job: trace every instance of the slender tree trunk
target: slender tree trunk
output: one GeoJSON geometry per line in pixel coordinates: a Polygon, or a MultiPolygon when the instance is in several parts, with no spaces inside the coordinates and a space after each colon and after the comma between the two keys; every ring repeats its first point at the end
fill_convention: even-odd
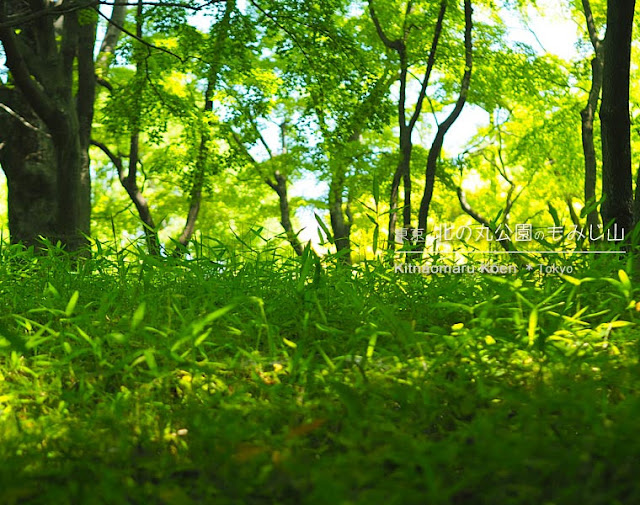
{"type": "Polygon", "coordinates": [[[127,7],[126,3],[118,3],[114,5],[111,16],[111,23],[108,24],[104,37],[101,44],[98,58],[96,62],[96,68],[99,74],[98,79],[104,78],[110,63],[114,56],[117,45],[121,35],[121,31],[118,27],[123,26],[126,18],[127,7]]]}
{"type": "MultiPolygon", "coordinates": [[[[473,10],[470,0],[465,0],[464,4],[465,18],[465,70],[462,78],[459,96],[453,110],[447,118],[438,128],[436,135],[429,152],[425,173],[425,187],[419,211],[418,220],[418,228],[426,231],[429,208],[432,199],[438,162],[442,149],[445,136],[451,127],[459,117],[465,104],[470,84],[473,60],[472,33],[473,25],[472,16],[473,10]]],[[[425,244],[423,239],[416,244],[416,251],[423,251],[425,244]]]]}
{"type": "Polygon", "coordinates": [[[397,217],[399,186],[402,181],[404,190],[403,199],[403,227],[408,229],[411,225],[411,158],[413,146],[411,137],[413,128],[407,125],[406,112],[406,96],[408,69],[405,41],[397,41],[398,45],[396,50],[399,54],[400,64],[400,98],[398,102],[398,123],[400,132],[399,141],[399,159],[392,183],[390,199],[390,218],[388,248],[391,250],[395,249],[395,240],[397,221],[397,217]]]}
{"type": "Polygon", "coordinates": [[[399,185],[402,183],[404,187],[403,218],[403,225],[409,228],[411,217],[411,175],[410,171],[412,147],[411,135],[412,131],[406,123],[405,107],[408,67],[406,59],[406,50],[403,41],[397,41],[398,45],[397,51],[400,57],[400,98],[398,104],[398,122],[400,131],[399,142],[399,158],[392,182],[390,193],[390,204],[388,249],[395,250],[395,239],[398,216],[399,185]]]}
{"type": "Polygon", "coordinates": [[[118,170],[119,178],[124,188],[135,206],[143,226],[146,240],[148,253],[154,256],[160,255],[161,249],[157,227],[153,218],[148,201],[143,195],[137,183],[137,167],[140,159],[139,146],[140,133],[136,131],[131,135],[130,142],[130,150],[127,175],[125,177],[121,164],[118,170]]]}
{"type": "MultiPolygon", "coordinates": [[[[125,172],[122,156],[114,154],[105,144],[94,139],[90,143],[99,148],[107,155],[117,171],[119,180],[135,207],[143,227],[148,255],[159,256],[161,252],[161,247],[157,230],[149,204],[137,183],[137,171],[140,158],[140,120],[141,113],[139,109],[134,112],[129,141],[129,151],[127,172],[125,172]]],[[[142,58],[139,47],[134,47],[134,53],[133,58],[136,63],[136,69],[134,79],[134,84],[137,94],[134,101],[136,106],[142,101],[142,97],[146,83],[146,73],[142,63],[142,58]]],[[[136,15],[136,37],[142,40],[143,32],[143,0],[138,0],[136,15]]],[[[117,42],[114,38],[117,32],[110,30],[105,36],[102,46],[107,51],[113,51],[117,42]]],[[[109,54],[100,54],[98,61],[98,68],[102,71],[107,70],[101,66],[108,64],[109,54]]],[[[121,16],[123,14],[114,8],[113,17],[121,16]]],[[[112,87],[107,84],[108,89],[112,87]]]]}
{"type": "MultiPolygon", "coordinates": [[[[582,127],[582,140],[585,164],[584,199],[586,207],[592,206],[595,202],[596,183],[597,177],[597,160],[594,142],[594,119],[601,87],[602,77],[602,60],[596,56],[591,62],[592,68],[592,86],[588,102],[585,108],[581,111],[582,127]]],[[[599,223],[597,211],[595,208],[587,214],[587,227],[596,231],[599,223]]]]}
{"type": "Polygon", "coordinates": [[[204,182],[204,175],[201,170],[200,172],[196,174],[196,179],[190,193],[190,199],[189,208],[185,225],[177,241],[179,245],[174,251],[174,257],[181,257],[189,243],[195,232],[196,224],[200,209],[202,200],[202,190],[204,182]]]}
{"type": "Polygon", "coordinates": [[[425,73],[414,111],[408,122],[406,114],[407,81],[409,68],[406,43],[412,26],[407,21],[413,7],[413,1],[408,1],[405,13],[402,38],[391,40],[385,32],[376,13],[373,0],[368,0],[369,13],[380,39],[387,48],[396,52],[399,58],[400,74],[400,96],[398,102],[398,123],[400,130],[399,146],[400,158],[392,181],[389,201],[390,205],[388,239],[387,246],[389,250],[394,250],[397,221],[398,201],[400,182],[404,186],[403,224],[404,228],[410,229],[412,212],[411,197],[411,158],[413,146],[411,137],[416,123],[420,116],[430,76],[434,66],[436,53],[443,26],[443,22],[447,7],[447,0],[441,0],[439,13],[434,30],[433,38],[425,73]]]}
{"type": "MultiPolygon", "coordinates": [[[[299,240],[292,223],[291,218],[291,211],[288,196],[287,183],[288,179],[286,174],[281,173],[278,169],[273,172],[273,180],[265,174],[261,174],[264,181],[269,187],[275,191],[278,196],[280,213],[280,222],[285,232],[287,238],[297,256],[302,256],[304,252],[304,248],[299,240]]],[[[256,171],[260,173],[260,164],[249,152],[239,135],[232,130],[232,136],[241,151],[250,163],[254,165],[256,171]]],[[[281,155],[286,153],[286,121],[280,125],[281,131],[281,155]]],[[[257,125],[253,124],[256,131],[269,155],[270,160],[274,160],[276,157],[266,141],[259,132],[257,125]]]]}
{"type": "Polygon", "coordinates": [[[412,189],[411,176],[411,161],[413,146],[411,138],[411,131],[405,128],[401,135],[401,169],[403,176],[404,202],[403,209],[403,228],[407,229],[411,229],[412,214],[411,193],[412,189]]]}
{"type": "Polygon", "coordinates": [[[392,181],[389,202],[390,209],[389,216],[388,237],[388,241],[387,245],[389,250],[395,250],[395,241],[397,222],[397,218],[398,202],[400,183],[403,177],[402,168],[398,166],[394,174],[392,181]]]}
{"type": "Polygon", "coordinates": [[[329,193],[329,205],[330,219],[337,253],[343,254],[340,258],[341,262],[345,264],[351,264],[351,246],[350,237],[351,225],[349,221],[345,220],[345,216],[343,208],[343,193],[345,185],[345,167],[342,165],[335,170],[330,184],[329,193]]]}
{"type": "MultiPolygon", "coordinates": [[[[582,140],[585,163],[584,201],[587,208],[595,204],[595,196],[597,176],[597,160],[594,142],[594,120],[602,87],[603,59],[603,52],[602,41],[599,39],[589,0],[582,0],[587,29],[594,51],[594,57],[591,62],[592,72],[591,87],[587,103],[581,112],[582,128],[582,140]]],[[[599,223],[597,210],[595,208],[587,214],[587,229],[596,230],[599,223]]]]}
{"type": "MultiPolygon", "coordinates": [[[[160,255],[161,249],[158,233],[148,202],[137,184],[137,171],[140,160],[140,133],[141,111],[138,106],[142,101],[147,79],[146,72],[143,61],[142,46],[135,47],[133,56],[136,66],[136,70],[134,78],[134,85],[137,91],[134,103],[137,109],[133,121],[130,142],[128,169],[126,177],[121,166],[117,167],[120,180],[135,206],[143,226],[148,253],[155,256],[160,255]]],[[[138,0],[136,12],[136,36],[140,41],[143,36],[143,0],[138,0]]]]}
{"type": "Polygon", "coordinates": [[[137,170],[132,167],[136,167],[138,162],[138,139],[135,134],[131,139],[130,146],[130,153],[128,165],[128,169],[125,174],[124,163],[122,157],[113,153],[105,144],[96,140],[92,140],[91,144],[102,150],[108,157],[116,169],[121,184],[136,208],[139,217],[143,225],[149,255],[159,255],[161,250],[159,239],[157,231],[148,202],[137,185],[137,170]]]}
{"type": "Polygon", "coordinates": [[[605,225],[613,222],[621,233],[622,229],[628,235],[634,225],[633,207],[629,105],[629,85],[631,48],[635,0],[608,0],[607,27],[604,43],[604,57],[602,99],[600,111],[603,159],[603,172],[602,176],[604,201],[601,210],[602,218],[605,225]]]}
{"type": "MultiPolygon", "coordinates": [[[[174,251],[174,256],[178,257],[182,255],[193,235],[197,219],[201,208],[203,188],[209,153],[209,143],[211,139],[211,133],[209,123],[205,120],[200,133],[200,143],[196,162],[194,182],[190,192],[190,202],[188,214],[183,230],[177,240],[178,244],[174,251]]],[[[223,59],[223,47],[228,38],[232,14],[236,6],[236,0],[227,0],[223,18],[216,26],[217,34],[212,52],[213,60],[210,64],[208,75],[207,86],[204,97],[204,107],[203,111],[205,115],[213,111],[213,94],[216,88],[223,59]]]]}
{"type": "Polygon", "coordinates": [[[266,182],[277,194],[279,199],[280,219],[281,224],[286,234],[288,240],[295,252],[297,256],[302,256],[304,249],[295,232],[291,220],[291,214],[287,191],[287,177],[278,171],[274,172],[274,182],[267,179],[266,182]]]}
{"type": "MultiPolygon", "coordinates": [[[[206,122],[202,126],[201,134],[196,163],[194,180],[190,193],[190,197],[189,208],[185,225],[180,235],[177,240],[177,244],[174,250],[174,257],[181,257],[184,253],[194,233],[197,220],[201,206],[202,198],[202,192],[207,164],[208,152],[208,144],[211,138],[209,130],[210,125],[206,122]]],[[[217,68],[215,75],[211,75],[208,81],[205,93],[205,101],[204,112],[206,113],[213,110],[213,102],[212,98],[217,80],[217,68]]]]}

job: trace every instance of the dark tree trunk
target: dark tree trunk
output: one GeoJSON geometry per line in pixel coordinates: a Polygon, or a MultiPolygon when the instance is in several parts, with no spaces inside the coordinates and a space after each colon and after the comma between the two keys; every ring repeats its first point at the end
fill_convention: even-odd
{"type": "MultiPolygon", "coordinates": [[[[589,0],[582,0],[584,14],[590,39],[594,50],[594,57],[591,62],[592,72],[591,88],[586,106],[581,112],[582,128],[582,140],[585,165],[584,200],[586,207],[594,206],[597,176],[597,160],[594,142],[594,120],[598,105],[602,84],[603,62],[603,51],[602,42],[598,36],[589,0]]],[[[587,229],[597,230],[599,222],[597,211],[594,207],[587,215],[587,229]]]]}
{"type": "Polygon", "coordinates": [[[302,256],[304,249],[293,228],[287,190],[287,177],[278,171],[274,172],[274,182],[267,179],[265,182],[278,194],[280,213],[281,225],[285,231],[287,238],[295,252],[297,256],[302,256]]]}
{"type": "Polygon", "coordinates": [[[124,163],[122,157],[113,153],[108,146],[96,140],[92,140],[91,144],[102,150],[107,156],[117,170],[119,180],[136,208],[139,217],[143,225],[149,255],[159,256],[161,249],[157,230],[148,202],[137,184],[137,172],[136,168],[138,163],[138,135],[132,135],[130,145],[130,152],[127,172],[125,174],[124,163]]]}
{"type": "MultiPolygon", "coordinates": [[[[202,205],[202,194],[207,168],[209,152],[209,143],[211,139],[211,133],[209,124],[205,123],[202,128],[196,164],[194,181],[190,193],[190,200],[188,213],[184,228],[177,240],[177,245],[174,251],[174,257],[181,257],[195,232],[197,219],[202,205]]],[[[204,97],[204,114],[212,113],[213,109],[213,95],[217,86],[223,59],[223,49],[229,35],[232,14],[236,6],[236,0],[227,0],[224,14],[220,23],[215,26],[216,36],[215,43],[212,49],[213,60],[210,64],[208,75],[207,86],[204,97]]]]}
{"type": "MultiPolygon", "coordinates": [[[[186,249],[192,237],[195,232],[197,219],[200,211],[202,200],[202,193],[208,160],[208,144],[211,139],[209,130],[210,126],[206,123],[202,128],[196,163],[194,180],[191,188],[190,195],[189,209],[183,230],[177,240],[177,244],[173,254],[176,257],[181,257],[186,251],[186,249]]],[[[213,111],[213,102],[212,97],[217,81],[219,67],[216,66],[215,71],[210,75],[205,92],[205,99],[204,114],[213,111]]],[[[227,30],[225,29],[223,37],[226,38],[227,30]]],[[[231,11],[227,11],[227,21],[231,11]]]]}
{"type": "Polygon", "coordinates": [[[404,32],[402,38],[391,40],[385,32],[375,11],[373,0],[369,0],[368,4],[370,16],[380,39],[387,48],[396,52],[399,58],[400,76],[400,96],[398,102],[398,123],[400,130],[399,146],[400,158],[391,183],[388,240],[388,250],[394,250],[397,221],[398,201],[400,183],[402,182],[404,189],[403,216],[403,226],[407,229],[411,228],[412,209],[411,200],[411,179],[412,133],[421,113],[422,107],[431,73],[434,67],[436,52],[441,34],[447,6],[447,0],[441,0],[439,13],[436,23],[430,51],[425,73],[414,111],[408,122],[406,115],[407,81],[409,70],[406,44],[411,28],[407,21],[413,6],[412,1],[407,2],[404,23],[404,32]]]}
{"type": "Polygon", "coordinates": [[[330,218],[336,250],[338,254],[343,253],[340,257],[341,262],[345,264],[351,264],[351,245],[350,236],[351,226],[347,204],[346,214],[347,220],[345,220],[345,214],[343,197],[343,193],[345,185],[345,176],[344,167],[342,166],[336,169],[331,181],[329,191],[329,206],[330,218]]]}
{"type": "Polygon", "coordinates": [[[14,216],[10,230],[13,242],[23,236],[27,242],[40,235],[54,242],[61,241],[69,251],[81,249],[87,244],[86,238],[90,231],[90,193],[88,149],[93,112],[95,81],[93,51],[96,23],[78,24],[77,10],[66,11],[59,31],[55,16],[37,16],[49,7],[48,2],[34,0],[28,4],[36,19],[23,25],[11,26],[12,15],[24,13],[24,5],[16,0],[0,3],[0,37],[4,50],[12,84],[21,96],[17,101],[25,104],[24,112],[28,115],[33,111],[45,127],[50,139],[44,136],[30,138],[30,142],[38,145],[38,152],[52,151],[53,155],[41,156],[37,172],[41,175],[47,172],[46,181],[56,185],[54,200],[50,199],[50,188],[43,192],[22,185],[36,182],[20,170],[35,170],[31,159],[18,160],[21,150],[26,157],[29,150],[18,146],[6,155],[3,167],[8,177],[12,195],[9,200],[9,206],[16,207],[8,212],[14,216]],[[23,198],[45,196],[39,201],[48,205],[48,216],[40,212],[30,214],[28,222],[17,218],[29,204],[23,198]],[[44,168],[44,163],[51,163],[50,168],[44,168]]]}
{"type": "Polygon", "coordinates": [[[96,24],[80,24],[78,29],[77,67],[79,87],[75,100],[78,122],[79,159],[80,163],[78,204],[79,224],[79,229],[89,237],[90,233],[92,203],[91,198],[91,183],[90,166],[91,162],[89,152],[93,122],[96,93],[96,69],[94,57],[94,48],[96,44],[96,24]]]}
{"type": "Polygon", "coordinates": [[[392,180],[389,203],[390,206],[388,232],[388,249],[393,250],[395,249],[395,241],[397,221],[398,198],[400,185],[400,181],[402,180],[402,173],[400,167],[398,166],[395,172],[392,180]]]}
{"type": "MultiPolygon", "coordinates": [[[[470,0],[465,0],[464,4],[465,18],[465,70],[462,78],[459,96],[453,110],[443,123],[439,125],[436,135],[429,152],[425,174],[425,187],[419,210],[418,221],[418,228],[426,231],[429,208],[432,199],[438,162],[442,149],[445,137],[448,131],[458,118],[465,104],[470,84],[473,60],[472,32],[473,26],[472,16],[473,10],[470,0]]],[[[423,240],[416,243],[416,250],[423,251],[425,244],[423,240]]]]}
{"type": "Polygon", "coordinates": [[[602,100],[600,112],[602,139],[603,172],[602,176],[604,201],[601,210],[602,218],[605,226],[612,222],[617,226],[619,231],[625,230],[625,234],[630,233],[633,225],[633,203],[630,138],[629,89],[631,46],[635,0],[608,0],[607,27],[604,43],[604,58],[602,100]]]}
{"type": "MultiPolygon", "coordinates": [[[[592,60],[592,88],[587,106],[581,111],[582,127],[582,140],[585,163],[584,199],[586,208],[592,206],[596,200],[595,196],[597,176],[597,160],[594,142],[594,119],[598,101],[600,90],[602,71],[602,61],[597,57],[592,60]]],[[[597,211],[595,208],[587,214],[587,227],[596,230],[599,223],[597,211]]]]}
{"type": "Polygon", "coordinates": [[[177,240],[178,244],[174,251],[174,257],[182,257],[183,253],[186,252],[188,245],[195,232],[197,219],[200,211],[202,200],[202,192],[204,181],[204,175],[201,171],[196,174],[196,179],[190,193],[190,197],[189,208],[186,221],[182,231],[177,240]]]}
{"type": "MultiPolygon", "coordinates": [[[[142,112],[137,104],[133,121],[130,138],[130,146],[127,176],[125,176],[122,167],[122,162],[117,168],[120,181],[134,204],[143,225],[148,253],[153,256],[160,256],[161,248],[157,228],[148,202],[137,183],[138,165],[140,161],[140,126],[142,112]]],[[[135,99],[136,104],[142,103],[144,92],[148,79],[142,46],[136,46],[134,50],[134,59],[136,63],[136,70],[134,80],[134,86],[137,92],[135,99]]],[[[143,37],[143,0],[138,0],[136,12],[136,36],[140,41],[143,37]]]]}
{"type": "Polygon", "coordinates": [[[56,234],[57,223],[55,210],[58,205],[55,153],[52,141],[44,125],[23,101],[16,89],[0,88],[0,101],[3,105],[0,115],[0,163],[6,175],[8,191],[8,214],[11,243],[21,242],[26,246],[37,245],[39,236],[53,238],[56,234]]]}
{"type": "MultiPolygon", "coordinates": [[[[140,161],[140,127],[141,111],[138,109],[134,111],[129,142],[128,169],[125,173],[123,158],[120,154],[115,154],[103,143],[93,139],[90,143],[102,150],[107,156],[117,170],[119,180],[135,207],[143,227],[148,255],[159,256],[161,252],[161,246],[157,230],[149,204],[137,183],[138,165],[140,161]]],[[[147,77],[146,70],[142,62],[141,50],[138,45],[134,50],[133,58],[137,64],[134,79],[135,99],[132,101],[136,104],[141,104],[147,77]]],[[[99,56],[97,67],[104,74],[109,60],[110,54],[115,48],[119,31],[111,25],[100,48],[106,52],[99,56]]],[[[143,32],[143,2],[139,0],[136,12],[136,36],[138,40],[142,40],[143,32]]],[[[112,19],[120,27],[124,14],[116,6],[112,15],[112,19]]],[[[103,80],[103,85],[112,90],[112,86],[103,80]]]]}

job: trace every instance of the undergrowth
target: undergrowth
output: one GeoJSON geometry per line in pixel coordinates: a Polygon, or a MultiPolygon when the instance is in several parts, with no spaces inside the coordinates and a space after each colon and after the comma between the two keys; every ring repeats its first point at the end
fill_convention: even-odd
{"type": "Polygon", "coordinates": [[[1,249],[0,283],[0,503],[7,504],[410,504],[592,505],[640,503],[640,441],[635,430],[640,411],[637,323],[640,305],[629,262],[618,259],[579,260],[571,277],[524,271],[514,275],[400,275],[385,262],[368,262],[353,268],[318,259],[309,249],[300,259],[280,258],[271,251],[236,256],[223,249],[202,252],[192,259],[155,258],[99,245],[91,258],[74,259],[53,246],[40,255],[15,245],[1,249]]]}

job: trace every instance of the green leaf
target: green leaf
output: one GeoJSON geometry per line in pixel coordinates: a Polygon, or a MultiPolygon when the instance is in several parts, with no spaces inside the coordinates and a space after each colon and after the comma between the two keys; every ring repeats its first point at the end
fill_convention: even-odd
{"type": "Polygon", "coordinates": [[[367,359],[369,359],[373,356],[375,348],[377,341],[377,333],[373,333],[370,338],[369,341],[367,348],[366,355],[367,359]]]}
{"type": "Polygon", "coordinates": [[[329,242],[329,243],[333,244],[334,242],[332,235],[320,216],[316,213],[314,213],[315,218],[323,232],[324,232],[326,237],[329,242]]]}
{"type": "Polygon", "coordinates": [[[301,293],[304,288],[305,282],[310,272],[311,268],[313,264],[313,258],[310,243],[305,246],[301,260],[302,263],[296,288],[297,291],[301,293]]]}
{"type": "Polygon", "coordinates": [[[373,180],[373,197],[377,208],[380,200],[380,190],[379,183],[378,179],[376,175],[374,175],[373,180]]]}
{"type": "Polygon", "coordinates": [[[632,288],[632,286],[629,278],[627,274],[624,270],[620,269],[618,273],[618,276],[625,290],[630,293],[632,288]]]}
{"type": "Polygon", "coordinates": [[[536,333],[538,326],[538,307],[535,307],[532,311],[529,318],[528,331],[528,345],[531,346],[535,343],[536,333]]]}
{"type": "Polygon", "coordinates": [[[284,344],[294,349],[297,348],[297,344],[294,342],[288,339],[283,337],[283,340],[284,344]]]}
{"type": "Polygon", "coordinates": [[[620,320],[618,321],[614,321],[610,323],[602,323],[605,325],[610,328],[614,329],[615,328],[620,328],[633,325],[635,323],[633,323],[629,321],[620,320]]]}
{"type": "Polygon", "coordinates": [[[145,313],[145,309],[146,307],[145,302],[142,302],[137,308],[134,313],[131,322],[131,329],[136,329],[142,321],[144,317],[145,313]]]}
{"type": "Polygon", "coordinates": [[[77,304],[79,296],[79,291],[76,290],[72,295],[66,307],[65,312],[65,314],[68,318],[72,315],[75,308],[77,304]]]}
{"type": "MultiPolygon", "coordinates": [[[[211,329],[209,329],[203,333],[199,336],[198,336],[194,342],[194,347],[197,347],[205,341],[209,336],[211,332],[211,329]]],[[[173,347],[172,350],[174,350],[173,347]]]]}
{"type": "Polygon", "coordinates": [[[553,218],[554,224],[557,227],[561,226],[559,216],[557,211],[550,202],[548,202],[548,206],[549,212],[553,218]]]}
{"type": "Polygon", "coordinates": [[[373,232],[373,242],[372,247],[374,255],[376,253],[378,248],[379,234],[379,227],[377,224],[373,232]]]}
{"type": "Polygon", "coordinates": [[[204,319],[205,324],[209,324],[214,321],[218,319],[227,313],[234,308],[235,308],[236,304],[232,303],[213,312],[207,315],[204,319]]]}
{"type": "Polygon", "coordinates": [[[150,370],[155,371],[158,369],[154,354],[155,351],[152,349],[146,349],[143,353],[144,358],[150,370]]]}
{"type": "Polygon", "coordinates": [[[560,274],[559,276],[566,281],[576,286],[580,286],[582,282],[581,280],[571,276],[564,274],[560,274]]]}
{"type": "Polygon", "coordinates": [[[192,323],[192,335],[195,336],[200,334],[208,324],[210,324],[224,315],[234,308],[235,308],[236,304],[232,303],[213,312],[209,314],[203,318],[192,323]]]}

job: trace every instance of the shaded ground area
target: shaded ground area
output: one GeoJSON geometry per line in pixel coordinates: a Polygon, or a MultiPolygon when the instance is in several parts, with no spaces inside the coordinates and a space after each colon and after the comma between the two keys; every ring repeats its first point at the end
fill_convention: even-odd
{"type": "Polygon", "coordinates": [[[54,250],[41,259],[18,249],[3,249],[0,284],[0,502],[8,504],[328,504],[607,504],[640,502],[640,446],[636,427],[640,412],[636,293],[623,265],[610,261],[580,265],[576,277],[544,276],[535,272],[500,277],[396,275],[392,266],[367,263],[354,272],[326,265],[321,269],[312,256],[277,263],[254,257],[227,262],[224,270],[207,260],[180,262],[105,254],[75,265],[54,250]]]}

